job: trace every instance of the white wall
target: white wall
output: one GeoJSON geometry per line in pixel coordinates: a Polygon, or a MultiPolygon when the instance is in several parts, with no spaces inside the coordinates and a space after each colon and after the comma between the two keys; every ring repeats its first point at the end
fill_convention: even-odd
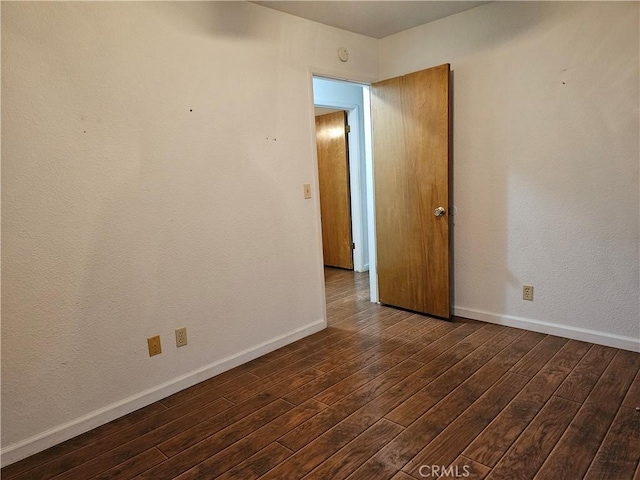
{"type": "Polygon", "coordinates": [[[459,315],[604,342],[630,349],[640,349],[639,220],[639,3],[581,2],[495,2],[380,40],[381,79],[449,62],[453,71],[453,150],[455,222],[455,311],[459,315]],[[522,301],[522,284],[535,285],[535,301],[522,301]]]}
{"type": "Polygon", "coordinates": [[[4,463],[20,458],[322,327],[325,323],[318,200],[304,201],[302,183],[317,184],[314,144],[311,73],[316,67],[359,81],[377,79],[377,41],[321,25],[245,2],[22,2],[3,3],[2,10],[2,215],[2,361],[2,442],[4,463]],[[161,334],[163,354],[149,359],[146,349],[146,337],[161,334]],[[186,325],[190,345],[177,350],[173,341],[173,329],[186,325]],[[335,54],[342,45],[350,50],[350,62],[341,63],[335,54]]]}
{"type": "Polygon", "coordinates": [[[335,106],[348,110],[349,117],[348,121],[351,126],[351,131],[348,138],[349,142],[350,183],[351,195],[352,223],[352,237],[356,247],[354,251],[354,270],[361,272],[369,270],[369,258],[367,234],[367,224],[365,168],[364,116],[363,93],[363,86],[351,83],[316,77],[313,81],[314,101],[316,105],[335,106]]]}

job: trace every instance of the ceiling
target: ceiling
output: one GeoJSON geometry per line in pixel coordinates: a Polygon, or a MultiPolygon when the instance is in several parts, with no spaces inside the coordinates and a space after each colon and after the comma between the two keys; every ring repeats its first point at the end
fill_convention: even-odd
{"type": "Polygon", "coordinates": [[[489,2],[483,1],[377,1],[356,0],[352,1],[254,1],[253,3],[331,26],[379,39],[423,24],[479,6],[489,2]]]}

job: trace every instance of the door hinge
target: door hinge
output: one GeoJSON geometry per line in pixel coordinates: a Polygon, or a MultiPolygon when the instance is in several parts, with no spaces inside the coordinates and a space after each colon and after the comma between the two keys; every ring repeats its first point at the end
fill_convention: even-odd
{"type": "Polygon", "coordinates": [[[354,250],[356,246],[355,243],[352,243],[351,246],[352,250],[354,250]]]}
{"type": "Polygon", "coordinates": [[[347,133],[347,134],[351,132],[351,128],[350,125],[346,125],[345,129],[345,133],[347,133]]]}

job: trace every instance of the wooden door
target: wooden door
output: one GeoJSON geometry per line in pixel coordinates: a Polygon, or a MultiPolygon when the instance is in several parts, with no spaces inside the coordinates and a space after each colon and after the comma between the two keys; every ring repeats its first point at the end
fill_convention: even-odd
{"type": "Polygon", "coordinates": [[[349,175],[348,149],[346,129],[346,114],[344,110],[316,117],[317,155],[318,159],[319,181],[324,265],[349,269],[353,269],[353,259],[349,175]]]}
{"type": "Polygon", "coordinates": [[[440,66],[379,82],[372,86],[372,102],[378,280],[380,302],[386,304],[440,317],[450,318],[449,199],[449,138],[450,130],[449,107],[449,64],[440,66]]]}

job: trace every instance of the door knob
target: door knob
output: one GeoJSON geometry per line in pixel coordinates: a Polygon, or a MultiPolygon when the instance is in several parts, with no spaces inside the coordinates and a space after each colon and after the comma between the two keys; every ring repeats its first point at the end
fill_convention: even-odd
{"type": "Polygon", "coordinates": [[[446,211],[445,208],[440,206],[441,207],[437,207],[434,211],[434,214],[436,217],[440,217],[444,215],[445,215],[446,211]]]}

